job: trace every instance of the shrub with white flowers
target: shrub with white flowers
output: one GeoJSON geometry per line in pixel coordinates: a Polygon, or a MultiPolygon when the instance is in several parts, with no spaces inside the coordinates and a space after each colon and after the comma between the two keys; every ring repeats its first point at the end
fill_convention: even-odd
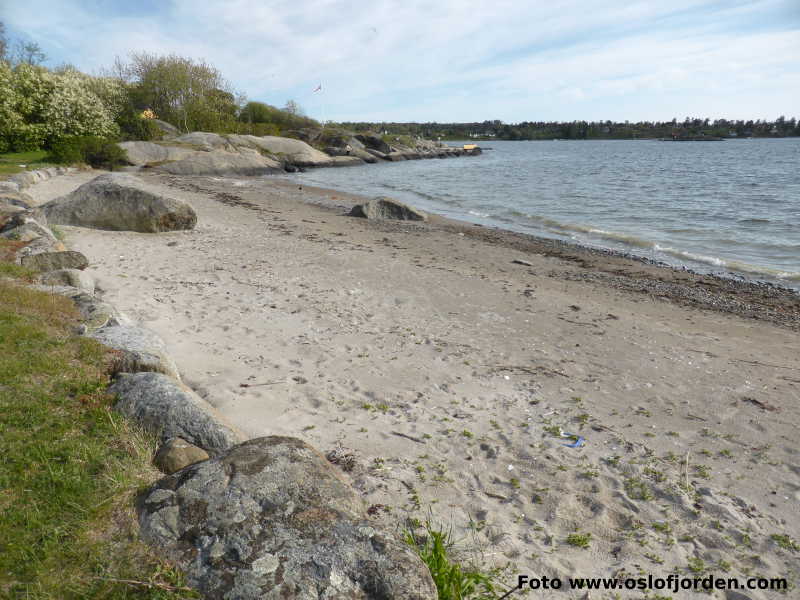
{"type": "Polygon", "coordinates": [[[57,73],[53,73],[42,67],[22,63],[12,69],[7,63],[0,61],[0,152],[11,150],[23,151],[36,149],[64,137],[87,135],[109,137],[117,135],[119,131],[114,119],[119,114],[126,102],[125,90],[120,82],[107,78],[94,78],[72,69],[57,73]]]}

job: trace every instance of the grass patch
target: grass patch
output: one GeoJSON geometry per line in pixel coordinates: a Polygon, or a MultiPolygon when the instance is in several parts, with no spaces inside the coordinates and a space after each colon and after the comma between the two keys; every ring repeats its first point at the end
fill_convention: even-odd
{"type": "Polygon", "coordinates": [[[48,152],[44,150],[0,154],[0,179],[3,179],[14,174],[27,170],[33,170],[55,165],[47,160],[48,152]],[[19,165],[25,165],[24,167],[19,165]]]}
{"type": "Polygon", "coordinates": [[[582,534],[578,533],[574,533],[568,535],[566,539],[566,543],[572,546],[584,549],[588,548],[590,546],[591,538],[591,533],[582,534]]]}
{"type": "Polygon", "coordinates": [[[185,588],[178,572],[139,541],[132,501],[137,490],[160,477],[150,464],[155,441],[110,411],[110,399],[107,395],[109,351],[92,340],[70,335],[70,328],[79,322],[76,310],[67,298],[32,290],[7,280],[0,282],[0,456],[0,592],[0,597],[35,599],[131,598],[164,599],[199,597],[185,588]]]}
{"type": "Polygon", "coordinates": [[[451,556],[453,545],[450,532],[433,528],[429,522],[425,524],[425,540],[420,542],[410,530],[406,533],[405,540],[417,553],[429,569],[438,592],[438,600],[490,600],[498,597],[498,591],[494,586],[495,578],[491,573],[487,573],[475,567],[467,567],[453,560],[451,556]]]}

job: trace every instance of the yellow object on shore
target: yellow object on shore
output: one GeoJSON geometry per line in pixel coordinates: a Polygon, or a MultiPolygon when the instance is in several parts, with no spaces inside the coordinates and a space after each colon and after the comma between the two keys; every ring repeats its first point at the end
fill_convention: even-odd
{"type": "Polygon", "coordinates": [[[473,150],[478,148],[479,147],[475,144],[467,144],[463,145],[463,147],[464,150],[473,150]]]}
{"type": "Polygon", "coordinates": [[[146,109],[140,114],[141,118],[146,119],[156,119],[157,117],[155,113],[151,110],[150,109],[146,109]]]}

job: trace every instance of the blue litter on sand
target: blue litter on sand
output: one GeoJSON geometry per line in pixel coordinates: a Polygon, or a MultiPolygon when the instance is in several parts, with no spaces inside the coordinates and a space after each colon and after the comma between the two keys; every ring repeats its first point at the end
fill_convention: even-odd
{"type": "Polygon", "coordinates": [[[573,443],[565,444],[561,444],[567,447],[576,448],[581,447],[585,445],[585,437],[574,434],[564,432],[562,435],[564,437],[577,438],[573,443]]]}

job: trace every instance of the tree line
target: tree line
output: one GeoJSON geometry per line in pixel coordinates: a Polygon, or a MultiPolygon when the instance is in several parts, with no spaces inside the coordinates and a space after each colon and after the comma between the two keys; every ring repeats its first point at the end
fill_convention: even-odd
{"type": "Polygon", "coordinates": [[[444,123],[350,122],[340,124],[357,131],[376,130],[394,135],[406,135],[456,140],[472,139],[531,140],[566,139],[638,139],[705,136],[724,137],[779,137],[800,136],[800,123],[793,117],[788,119],[783,115],[773,121],[761,120],[735,120],[686,117],[682,122],[675,118],[670,121],[642,121],[638,122],[594,121],[546,122],[525,121],[515,124],[507,124],[497,120],[467,123],[444,123]]]}

